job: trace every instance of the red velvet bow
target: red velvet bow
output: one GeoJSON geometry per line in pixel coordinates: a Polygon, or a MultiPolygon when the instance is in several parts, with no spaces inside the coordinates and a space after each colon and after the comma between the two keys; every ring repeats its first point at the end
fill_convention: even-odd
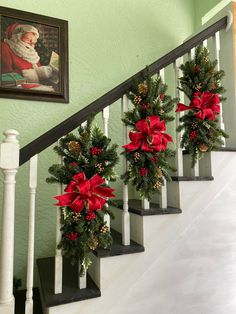
{"type": "Polygon", "coordinates": [[[137,130],[130,130],[129,137],[131,141],[129,144],[122,146],[122,147],[132,151],[136,150],[140,148],[145,151],[150,151],[148,152],[166,150],[168,141],[171,142],[173,141],[172,137],[167,134],[163,133],[166,129],[165,121],[160,119],[158,116],[149,116],[145,119],[142,119],[136,122],[135,126],[137,130]]]}
{"type": "Polygon", "coordinates": [[[66,206],[70,207],[74,212],[79,212],[86,206],[90,212],[96,210],[101,209],[106,202],[108,197],[116,197],[111,193],[115,190],[110,188],[99,186],[106,181],[96,173],[91,179],[87,179],[83,171],[73,176],[73,180],[69,183],[65,190],[68,193],[58,196],[54,196],[59,202],[55,206],[66,206]]]}
{"type": "Polygon", "coordinates": [[[203,120],[206,118],[213,121],[215,119],[216,115],[220,113],[220,107],[219,103],[220,103],[219,95],[208,92],[203,92],[202,94],[199,92],[195,92],[189,106],[187,106],[181,103],[178,103],[176,112],[179,112],[187,110],[192,110],[196,111],[195,116],[199,119],[203,120]]]}

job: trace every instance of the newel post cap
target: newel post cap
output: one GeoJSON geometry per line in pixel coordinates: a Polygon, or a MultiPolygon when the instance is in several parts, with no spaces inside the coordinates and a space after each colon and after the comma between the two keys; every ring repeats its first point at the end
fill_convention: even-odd
{"type": "Polygon", "coordinates": [[[19,134],[15,129],[10,129],[3,132],[5,138],[3,141],[0,145],[0,168],[5,169],[17,169],[19,166],[19,148],[20,150],[19,143],[17,137],[19,134]]]}
{"type": "Polygon", "coordinates": [[[4,137],[5,135],[4,143],[17,143],[19,142],[17,138],[18,134],[19,135],[18,131],[17,131],[13,129],[10,129],[3,132],[4,137]]]}

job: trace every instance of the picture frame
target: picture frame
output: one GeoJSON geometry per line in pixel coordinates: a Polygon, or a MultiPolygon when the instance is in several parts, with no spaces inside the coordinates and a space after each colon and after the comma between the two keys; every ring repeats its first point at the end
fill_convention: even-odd
{"type": "Polygon", "coordinates": [[[24,99],[28,100],[69,103],[68,64],[68,22],[64,20],[19,10],[4,7],[0,6],[0,28],[1,38],[0,61],[0,98],[24,99]]]}

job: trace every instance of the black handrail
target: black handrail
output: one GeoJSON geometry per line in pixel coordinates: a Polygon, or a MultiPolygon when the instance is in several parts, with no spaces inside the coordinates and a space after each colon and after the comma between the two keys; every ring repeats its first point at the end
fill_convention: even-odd
{"type": "MultiPolygon", "coordinates": [[[[21,165],[28,161],[30,158],[39,153],[58,140],[59,138],[72,131],[82,123],[87,120],[92,111],[94,114],[99,112],[116,101],[129,91],[132,85],[135,76],[144,76],[146,69],[144,69],[139,72],[105,94],[81,110],[65,120],[36,139],[24,147],[20,151],[20,165],[21,165]]],[[[227,15],[215,23],[191,38],[156,61],[149,66],[149,71],[150,75],[153,75],[162,69],[174,62],[178,58],[182,56],[198,45],[202,43],[204,40],[209,38],[222,29],[226,28],[227,24],[227,15]]]]}

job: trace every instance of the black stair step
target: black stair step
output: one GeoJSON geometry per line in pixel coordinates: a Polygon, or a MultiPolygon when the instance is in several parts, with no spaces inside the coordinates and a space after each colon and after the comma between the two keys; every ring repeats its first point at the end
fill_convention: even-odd
{"type": "Polygon", "coordinates": [[[236,148],[230,147],[222,147],[216,150],[213,151],[217,151],[216,152],[218,151],[229,152],[236,152],[236,148]]]}
{"type": "Polygon", "coordinates": [[[131,240],[129,245],[124,246],[122,243],[122,235],[118,232],[115,230],[111,229],[112,239],[113,237],[113,243],[110,249],[104,249],[100,248],[93,252],[98,257],[105,257],[121,255],[128,254],[144,252],[144,250],[145,250],[143,246],[131,240]]]}
{"type": "Polygon", "coordinates": [[[42,298],[43,298],[42,302],[48,307],[89,299],[99,297],[101,296],[101,292],[88,274],[87,276],[87,289],[79,289],[77,285],[78,285],[78,267],[71,265],[68,259],[63,259],[63,286],[61,294],[54,294],[54,257],[49,257],[47,258],[38,259],[37,263],[41,286],[42,298]]]}
{"type": "MultiPolygon", "coordinates": [[[[151,201],[150,205],[150,209],[146,210],[142,208],[142,201],[137,199],[129,199],[128,203],[129,207],[129,212],[142,216],[157,215],[176,214],[182,213],[182,210],[178,208],[171,207],[165,208],[161,208],[160,209],[159,204],[153,203],[151,201]]],[[[113,204],[117,206],[116,207],[123,210],[123,200],[115,200],[113,204]]]]}
{"type": "Polygon", "coordinates": [[[175,181],[210,181],[214,180],[214,177],[212,176],[172,176],[172,180],[175,181]]]}
{"type": "MultiPolygon", "coordinates": [[[[14,293],[15,299],[15,314],[25,314],[25,306],[26,294],[26,290],[19,290],[14,293]]],[[[39,290],[38,288],[34,288],[33,291],[33,314],[43,314],[40,297],[39,290]]]]}

